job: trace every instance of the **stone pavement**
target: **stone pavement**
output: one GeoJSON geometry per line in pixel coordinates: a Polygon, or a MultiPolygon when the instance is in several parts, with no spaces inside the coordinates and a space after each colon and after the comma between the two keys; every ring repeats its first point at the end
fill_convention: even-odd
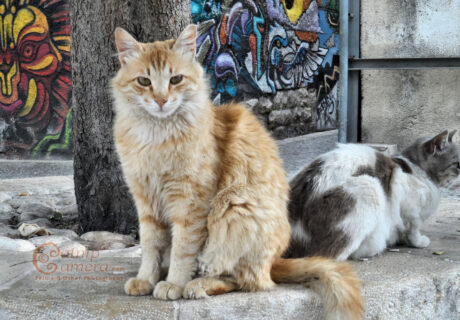
{"type": "MultiPolygon", "coordinates": [[[[0,250],[0,319],[222,319],[322,319],[322,304],[311,290],[298,285],[281,285],[269,292],[247,293],[236,292],[203,300],[165,302],[154,300],[151,296],[141,297],[128,297],[123,294],[123,282],[135,274],[140,262],[140,249],[138,245],[124,249],[104,250],[91,250],[87,241],[78,238],[73,240],[83,243],[88,249],[61,256],[65,249],[44,245],[41,251],[32,251],[24,252],[0,250]]],[[[424,231],[431,239],[430,247],[423,249],[400,247],[394,248],[380,256],[361,261],[352,262],[362,280],[366,307],[366,319],[460,319],[460,184],[447,192],[435,216],[425,223],[424,231]]],[[[22,201],[30,197],[34,200],[47,198],[57,211],[62,211],[63,198],[72,201],[70,195],[73,188],[72,177],[57,177],[0,180],[0,204],[22,201]]],[[[279,145],[290,177],[305,163],[309,161],[314,150],[316,155],[333,147],[335,143],[334,131],[281,141],[279,145]]]]}

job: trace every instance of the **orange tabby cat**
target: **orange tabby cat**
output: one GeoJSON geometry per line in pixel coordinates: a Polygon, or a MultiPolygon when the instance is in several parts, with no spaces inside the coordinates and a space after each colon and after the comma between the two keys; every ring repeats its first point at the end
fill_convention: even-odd
{"type": "Polygon", "coordinates": [[[363,311],[359,282],[349,265],[319,257],[299,259],[280,259],[289,243],[290,233],[287,210],[288,184],[275,143],[253,114],[237,103],[214,108],[208,98],[209,92],[201,66],[195,59],[197,26],[189,25],[176,40],[148,43],[139,43],[123,29],[117,29],[115,38],[122,67],[113,80],[116,115],[114,130],[116,145],[125,177],[138,211],[142,252],[142,261],[137,277],[129,279],[125,285],[125,292],[130,295],[145,295],[153,292],[155,298],[167,300],[200,298],[236,290],[253,291],[271,289],[276,282],[307,282],[324,297],[328,319],[360,319],[363,311]],[[159,281],[162,255],[171,244],[169,272],[165,281],[159,281]],[[202,277],[193,279],[199,268],[202,277]]]}

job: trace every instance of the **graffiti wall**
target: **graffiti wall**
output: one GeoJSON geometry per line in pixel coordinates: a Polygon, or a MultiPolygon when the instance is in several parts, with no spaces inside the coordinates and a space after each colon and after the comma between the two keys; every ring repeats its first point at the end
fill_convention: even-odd
{"type": "Polygon", "coordinates": [[[71,87],[69,0],[0,0],[0,157],[13,158],[33,158],[71,156],[71,114],[70,109],[71,87]]]}
{"type": "Polygon", "coordinates": [[[306,87],[315,91],[318,106],[316,110],[316,124],[318,130],[336,128],[337,84],[339,72],[338,48],[339,44],[338,25],[339,0],[192,0],[191,5],[193,22],[199,23],[198,56],[210,76],[214,99],[216,103],[232,100],[245,100],[264,95],[275,95],[278,91],[298,89],[306,87]]]}

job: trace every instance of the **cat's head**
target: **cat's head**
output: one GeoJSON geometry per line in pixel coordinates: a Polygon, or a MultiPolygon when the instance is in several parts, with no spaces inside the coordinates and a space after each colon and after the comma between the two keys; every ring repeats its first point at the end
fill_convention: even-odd
{"type": "Polygon", "coordinates": [[[206,84],[203,78],[203,70],[199,63],[195,61],[197,29],[196,25],[188,25],[176,40],[157,41],[152,43],[140,43],[124,29],[117,28],[115,32],[115,40],[121,67],[117,74],[112,81],[117,111],[137,114],[143,117],[153,117],[157,119],[167,119],[173,116],[186,116],[203,108],[204,101],[207,97],[207,91],[206,84]]]}
{"type": "Polygon", "coordinates": [[[427,173],[434,182],[442,186],[447,186],[453,182],[460,174],[460,155],[458,149],[452,140],[456,130],[450,132],[449,134],[447,130],[431,138],[423,138],[417,139],[415,143],[403,150],[402,154],[407,158],[420,167],[427,173]]]}

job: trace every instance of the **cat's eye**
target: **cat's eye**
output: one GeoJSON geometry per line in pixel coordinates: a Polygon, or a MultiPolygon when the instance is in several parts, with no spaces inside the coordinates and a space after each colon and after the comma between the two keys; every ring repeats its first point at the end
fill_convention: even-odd
{"type": "Polygon", "coordinates": [[[180,83],[182,81],[183,77],[182,75],[178,75],[170,78],[170,83],[173,85],[180,83]]]}
{"type": "Polygon", "coordinates": [[[149,86],[151,83],[150,79],[145,77],[138,77],[137,80],[138,83],[143,86],[149,86]]]}

